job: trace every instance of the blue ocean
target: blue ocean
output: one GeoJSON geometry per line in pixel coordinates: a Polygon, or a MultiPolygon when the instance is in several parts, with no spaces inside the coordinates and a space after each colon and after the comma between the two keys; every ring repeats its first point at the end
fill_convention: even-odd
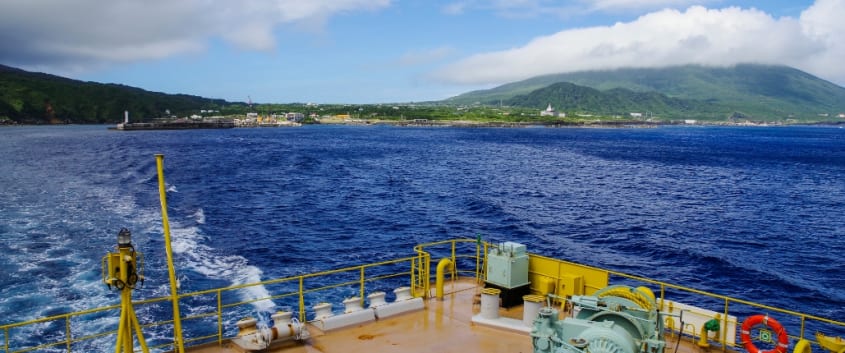
{"type": "MultiPolygon", "coordinates": [[[[634,129],[566,128],[405,128],[382,126],[311,126],[287,128],[161,131],[108,131],[105,126],[0,127],[0,325],[120,302],[118,294],[101,283],[101,258],[114,248],[117,232],[124,227],[132,231],[135,248],[144,253],[147,282],[132,295],[137,299],[169,295],[154,154],[163,153],[175,261],[182,292],[239,284],[410,255],[413,244],[459,237],[525,243],[529,251],[838,320],[845,320],[845,129],[833,127],[667,127],[634,129]]],[[[246,299],[266,296],[261,286],[240,293],[246,299]]]]}

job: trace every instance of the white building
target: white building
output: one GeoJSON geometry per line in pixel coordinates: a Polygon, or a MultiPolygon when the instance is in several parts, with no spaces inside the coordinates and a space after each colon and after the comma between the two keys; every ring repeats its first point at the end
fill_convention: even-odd
{"type": "Polygon", "coordinates": [[[546,109],[540,112],[540,116],[565,117],[565,113],[555,111],[552,107],[550,103],[546,109]]]}
{"type": "Polygon", "coordinates": [[[644,115],[641,113],[636,112],[633,112],[629,113],[631,117],[636,118],[640,118],[644,115]]]}
{"type": "Polygon", "coordinates": [[[306,116],[302,113],[294,112],[290,112],[285,114],[286,120],[294,122],[298,122],[302,121],[305,117],[306,116]]]}

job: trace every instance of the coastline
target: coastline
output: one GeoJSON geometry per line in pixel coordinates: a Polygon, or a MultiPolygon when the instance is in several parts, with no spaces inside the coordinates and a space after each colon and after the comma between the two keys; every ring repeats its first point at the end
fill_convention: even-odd
{"type": "MultiPolygon", "coordinates": [[[[246,125],[235,124],[217,128],[294,127],[310,125],[315,126],[323,125],[370,126],[382,125],[400,127],[427,127],[434,128],[445,127],[468,128],[618,128],[654,128],[664,126],[677,126],[700,127],[714,126],[735,127],[779,127],[802,126],[819,126],[840,127],[845,126],[845,121],[801,122],[788,123],[778,122],[729,122],[697,121],[693,123],[681,121],[619,121],[609,120],[545,122],[534,122],[522,121],[512,122],[490,121],[448,120],[430,120],[426,119],[404,120],[358,119],[340,120],[336,119],[324,119],[310,124],[246,125]]],[[[144,128],[135,128],[121,129],[116,126],[122,124],[87,124],[83,123],[41,124],[27,124],[15,123],[13,124],[0,124],[0,128],[44,126],[86,126],[101,125],[110,130],[131,130],[135,131],[150,130],[197,129],[208,128],[204,126],[152,127],[153,124],[139,123],[134,125],[144,125],[144,128]]]]}

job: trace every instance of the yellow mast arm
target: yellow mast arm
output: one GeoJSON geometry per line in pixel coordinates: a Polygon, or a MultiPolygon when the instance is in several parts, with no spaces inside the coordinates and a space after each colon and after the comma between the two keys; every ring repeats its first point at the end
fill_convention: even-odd
{"type": "Polygon", "coordinates": [[[177,352],[184,352],[183,339],[179,306],[178,290],[173,261],[171,243],[169,222],[167,213],[166,190],[163,168],[163,164],[164,154],[156,154],[157,169],[158,177],[161,206],[162,219],[165,241],[166,253],[171,291],[171,298],[173,309],[174,331],[174,339],[176,346],[174,350],[177,352]]]}

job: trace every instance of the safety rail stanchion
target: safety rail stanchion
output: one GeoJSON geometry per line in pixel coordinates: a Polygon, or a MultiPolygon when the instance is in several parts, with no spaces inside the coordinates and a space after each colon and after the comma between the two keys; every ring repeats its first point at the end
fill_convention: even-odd
{"type": "Polygon", "coordinates": [[[218,344],[222,347],[223,332],[222,319],[222,292],[219,288],[216,292],[217,298],[217,308],[218,330],[218,344]]]}
{"type": "Polygon", "coordinates": [[[67,352],[70,353],[71,351],[72,337],[70,321],[70,317],[66,314],[64,317],[66,325],[66,340],[67,352]]]}
{"type": "Polygon", "coordinates": [[[475,278],[476,284],[480,283],[480,234],[478,240],[476,243],[476,259],[475,274],[475,278]]]}
{"type": "Polygon", "coordinates": [[[727,334],[729,322],[729,305],[730,301],[729,298],[725,298],[725,305],[723,319],[723,323],[721,327],[725,328],[720,331],[720,343],[722,346],[723,352],[727,352],[727,334]]]}
{"type": "Polygon", "coordinates": [[[409,272],[410,280],[410,285],[412,289],[412,292],[416,293],[416,282],[414,274],[414,270],[416,265],[415,259],[413,257],[410,262],[410,274],[409,272]]]}
{"type": "Polygon", "coordinates": [[[457,242],[458,241],[454,240],[451,243],[451,260],[453,265],[452,266],[451,271],[452,283],[454,283],[456,279],[457,270],[458,264],[457,265],[456,250],[457,242]]]}
{"type": "Polygon", "coordinates": [[[489,245],[489,243],[485,242],[483,243],[482,266],[481,265],[482,273],[482,280],[487,277],[486,276],[486,269],[488,261],[489,245]]]}
{"type": "Polygon", "coordinates": [[[360,269],[360,284],[359,299],[362,306],[363,306],[364,302],[365,294],[365,266],[361,266],[360,269]]]}
{"type": "Polygon", "coordinates": [[[299,316],[300,322],[306,322],[305,313],[304,290],[304,277],[300,275],[299,280],[299,316]]]}
{"type": "Polygon", "coordinates": [[[800,317],[800,329],[799,340],[802,339],[804,339],[805,325],[805,320],[806,316],[802,314],[800,317]]]}

